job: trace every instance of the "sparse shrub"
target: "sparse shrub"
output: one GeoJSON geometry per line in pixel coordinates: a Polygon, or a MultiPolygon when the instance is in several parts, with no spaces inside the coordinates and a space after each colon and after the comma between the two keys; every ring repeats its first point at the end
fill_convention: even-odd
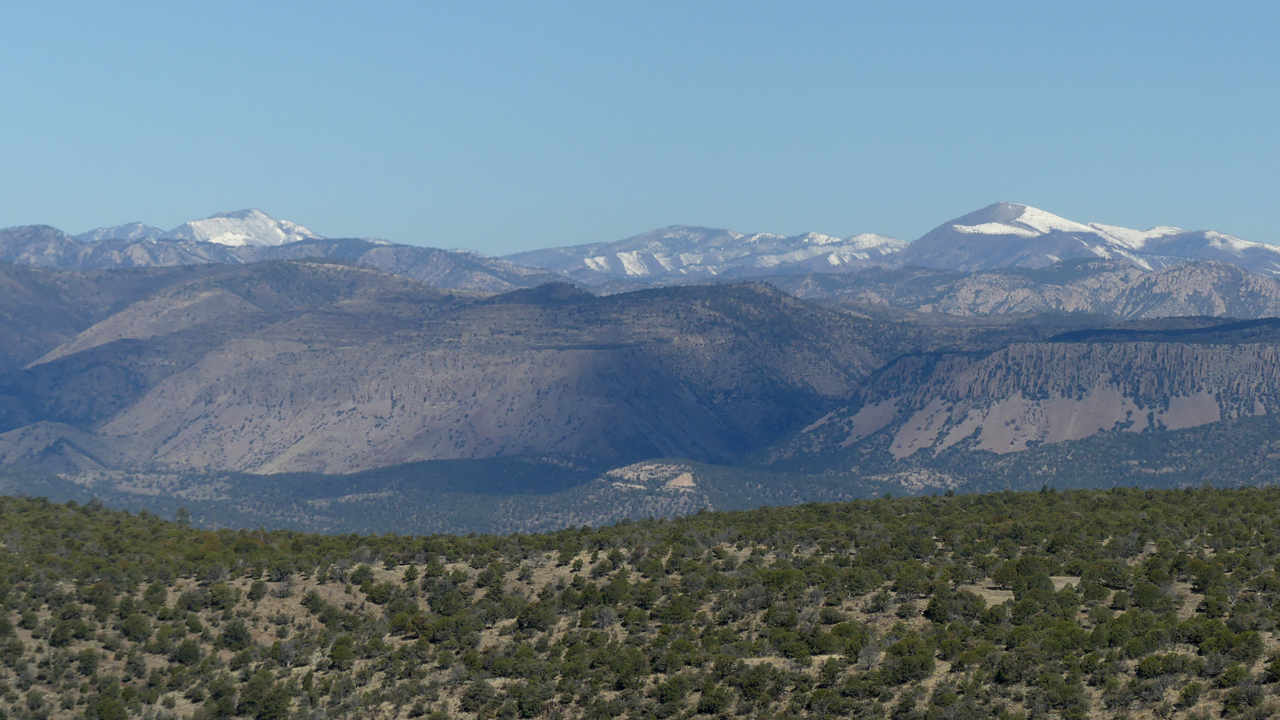
{"type": "Polygon", "coordinates": [[[267,593],[267,584],[262,580],[255,580],[251,585],[247,594],[248,601],[257,602],[264,598],[267,593]]]}

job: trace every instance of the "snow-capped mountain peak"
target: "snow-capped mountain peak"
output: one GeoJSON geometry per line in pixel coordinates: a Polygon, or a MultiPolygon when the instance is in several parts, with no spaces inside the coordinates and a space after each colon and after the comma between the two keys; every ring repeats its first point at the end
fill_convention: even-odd
{"type": "Polygon", "coordinates": [[[166,234],[164,239],[181,240],[194,240],[230,246],[277,246],[309,239],[320,239],[321,236],[298,224],[273,218],[256,208],[238,211],[217,213],[206,219],[187,222],[166,234]]]}
{"type": "Polygon", "coordinates": [[[108,241],[141,241],[145,240],[196,241],[228,246],[272,247],[310,239],[321,239],[321,236],[298,224],[273,218],[257,208],[236,211],[216,213],[208,218],[187,222],[167,232],[159,228],[138,222],[115,226],[98,228],[72,237],[82,243],[94,243],[108,241]]]}
{"type": "Polygon", "coordinates": [[[1186,231],[1172,226],[1161,226],[1140,230],[1096,223],[1082,224],[1026,205],[1000,202],[934,228],[892,259],[898,264],[967,271],[977,271],[1008,267],[1042,268],[1067,260],[1086,258],[1102,258],[1125,261],[1143,270],[1153,270],[1191,260],[1213,260],[1235,264],[1251,271],[1274,276],[1280,275],[1280,247],[1248,241],[1213,231],[1186,231]]]}
{"type": "Polygon", "coordinates": [[[1053,232],[1091,232],[1089,227],[1036,208],[1020,204],[1000,202],[954,221],[953,226],[956,231],[967,234],[1012,235],[1023,237],[1035,237],[1053,232]]]}

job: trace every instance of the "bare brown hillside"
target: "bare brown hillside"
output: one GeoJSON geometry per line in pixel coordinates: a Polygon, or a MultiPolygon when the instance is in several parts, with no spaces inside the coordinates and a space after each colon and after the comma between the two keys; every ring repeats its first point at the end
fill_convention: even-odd
{"type": "Polygon", "coordinates": [[[310,263],[269,263],[236,268],[167,286],[102,319],[9,378],[0,446],[10,459],[32,458],[60,441],[102,465],[200,470],[341,472],[424,459],[490,457],[514,454],[578,454],[606,462],[667,455],[723,462],[778,437],[852,392],[871,371],[902,352],[919,346],[919,329],[895,328],[811,306],[764,285],[668,289],[598,298],[561,284],[494,297],[443,292],[394,276],[352,266],[310,263]],[[21,431],[43,421],[42,432],[21,431]],[[73,427],[75,438],[55,430],[73,427]],[[84,447],[87,432],[96,447],[84,447]]]}

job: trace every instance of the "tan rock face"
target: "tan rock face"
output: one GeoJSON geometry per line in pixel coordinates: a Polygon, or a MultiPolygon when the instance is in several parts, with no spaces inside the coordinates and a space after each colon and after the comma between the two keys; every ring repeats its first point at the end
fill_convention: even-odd
{"type": "Polygon", "coordinates": [[[792,444],[810,454],[839,451],[880,432],[888,435],[888,455],[900,460],[923,452],[938,453],[968,440],[972,450],[1003,454],[1025,450],[1036,445],[1082,439],[1101,432],[1143,432],[1194,427],[1226,419],[1265,414],[1280,408],[1280,345],[1269,343],[1215,344],[1172,342],[1131,342],[1065,343],[1021,343],[983,357],[907,358],[888,368],[863,392],[863,403],[831,414],[792,444]]]}

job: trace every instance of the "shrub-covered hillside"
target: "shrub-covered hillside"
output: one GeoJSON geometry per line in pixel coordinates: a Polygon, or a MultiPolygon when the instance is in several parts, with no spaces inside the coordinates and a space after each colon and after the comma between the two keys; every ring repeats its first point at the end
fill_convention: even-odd
{"type": "Polygon", "coordinates": [[[249,717],[258,718],[508,718],[875,717],[947,719],[999,717],[1263,717],[1275,711],[1280,680],[1276,627],[1280,614],[1280,490],[1078,491],[877,500],[692,516],[538,535],[399,537],[197,530],[150,515],[0,497],[0,712],[7,718],[249,717]]]}

